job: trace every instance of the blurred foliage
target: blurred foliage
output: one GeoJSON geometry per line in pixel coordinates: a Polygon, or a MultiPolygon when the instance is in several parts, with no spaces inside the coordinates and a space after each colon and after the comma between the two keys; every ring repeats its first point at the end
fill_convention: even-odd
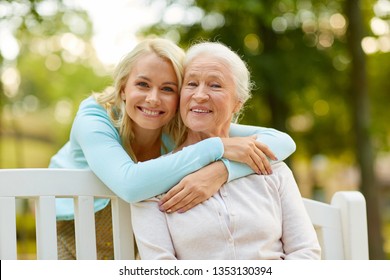
{"type": "Polygon", "coordinates": [[[86,12],[78,8],[67,6],[61,1],[38,0],[30,1],[25,0],[9,1],[0,0],[0,25],[13,35],[8,40],[8,45],[3,45],[0,54],[0,73],[1,79],[0,112],[2,117],[0,124],[1,139],[0,154],[0,167],[43,167],[47,166],[49,158],[68,138],[71,123],[81,100],[95,91],[100,91],[111,82],[109,74],[97,59],[91,42],[92,30],[92,24],[86,12]],[[35,153],[41,155],[31,160],[32,149],[23,147],[40,140],[46,147],[39,148],[39,144],[34,146],[35,153]],[[10,153],[16,156],[9,158],[10,153]]]}
{"type": "Polygon", "coordinates": [[[17,250],[18,256],[22,259],[36,259],[36,237],[35,214],[32,209],[28,209],[31,204],[28,200],[24,199],[17,199],[17,206],[22,211],[18,211],[24,214],[18,214],[16,218],[17,237],[18,243],[17,250]]]}

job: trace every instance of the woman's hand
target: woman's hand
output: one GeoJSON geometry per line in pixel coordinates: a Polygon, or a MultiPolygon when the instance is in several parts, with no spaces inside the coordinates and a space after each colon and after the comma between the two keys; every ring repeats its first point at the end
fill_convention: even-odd
{"type": "Polygon", "coordinates": [[[244,137],[239,137],[221,138],[224,146],[225,151],[223,157],[228,159],[232,161],[235,161],[247,164],[255,173],[265,175],[272,174],[271,166],[269,161],[267,157],[273,160],[278,160],[268,147],[268,146],[260,142],[256,141],[256,135],[252,136],[244,137]]]}
{"type": "Polygon", "coordinates": [[[167,193],[162,198],[159,203],[160,210],[169,213],[177,211],[182,213],[201,203],[209,198],[218,191],[221,186],[227,181],[228,176],[228,172],[225,166],[221,161],[217,161],[185,177],[167,193]]]}

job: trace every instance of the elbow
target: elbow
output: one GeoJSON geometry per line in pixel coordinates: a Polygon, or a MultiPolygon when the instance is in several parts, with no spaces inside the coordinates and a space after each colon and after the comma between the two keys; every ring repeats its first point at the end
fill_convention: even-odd
{"type": "Polygon", "coordinates": [[[290,150],[291,148],[291,154],[295,152],[296,150],[296,144],[294,140],[290,137],[291,139],[290,150]]]}
{"type": "Polygon", "coordinates": [[[141,201],[145,199],[145,197],[141,195],[146,191],[142,191],[142,188],[140,188],[134,184],[129,184],[125,186],[121,185],[113,188],[110,188],[113,193],[117,196],[124,201],[128,203],[135,203],[141,201]]]}
{"type": "Polygon", "coordinates": [[[285,141],[286,145],[286,149],[288,153],[289,155],[290,153],[290,155],[296,151],[296,144],[292,137],[289,134],[285,133],[284,133],[286,138],[285,141]]]}

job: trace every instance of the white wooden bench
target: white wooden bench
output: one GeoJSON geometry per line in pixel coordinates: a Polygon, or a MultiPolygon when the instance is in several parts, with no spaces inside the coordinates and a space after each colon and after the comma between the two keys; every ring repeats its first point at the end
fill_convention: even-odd
{"type": "Polygon", "coordinates": [[[315,228],[322,250],[322,259],[329,260],[340,260],[344,259],[351,260],[369,260],[368,239],[368,234],[366,212],[366,205],[364,196],[359,191],[339,191],[334,194],[330,204],[320,202],[304,198],[304,203],[308,213],[315,228]]]}
{"type": "MultiPolygon", "coordinates": [[[[75,212],[75,230],[77,259],[96,259],[95,221],[93,207],[93,198],[98,197],[111,198],[113,229],[114,259],[134,259],[134,241],[131,223],[130,206],[110,191],[90,170],[41,169],[0,169],[0,259],[17,259],[16,199],[21,198],[32,199],[35,203],[37,259],[57,259],[57,248],[55,202],[55,197],[69,197],[74,198],[75,212]]],[[[322,247],[323,259],[368,259],[368,244],[365,200],[361,193],[354,191],[350,192],[339,192],[334,195],[331,204],[327,204],[307,199],[304,202],[317,233],[322,247]]]]}
{"type": "Polygon", "coordinates": [[[108,189],[92,172],[85,170],[47,169],[0,169],[0,259],[17,259],[16,221],[15,198],[32,198],[35,202],[37,259],[57,259],[57,248],[55,202],[55,197],[73,197],[75,208],[75,227],[76,251],[77,259],[96,259],[95,221],[93,207],[93,197],[103,197],[111,199],[113,229],[114,259],[134,259],[134,246],[130,212],[130,205],[119,198],[108,189]]]}

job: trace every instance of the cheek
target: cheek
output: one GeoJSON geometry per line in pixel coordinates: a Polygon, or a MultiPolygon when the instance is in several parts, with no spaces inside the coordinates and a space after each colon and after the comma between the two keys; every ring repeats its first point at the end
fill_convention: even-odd
{"type": "Polygon", "coordinates": [[[186,121],[188,112],[188,108],[187,108],[189,97],[185,95],[181,95],[179,104],[180,108],[179,108],[181,119],[184,121],[186,121]]]}
{"type": "Polygon", "coordinates": [[[180,95],[180,108],[184,109],[187,104],[188,104],[190,97],[190,95],[185,92],[187,91],[182,91],[180,95]]]}
{"type": "Polygon", "coordinates": [[[127,115],[131,118],[132,118],[133,112],[134,111],[133,108],[131,100],[132,99],[126,98],[125,102],[124,100],[125,104],[125,109],[127,113],[127,115]]]}
{"type": "Polygon", "coordinates": [[[226,120],[230,120],[234,114],[234,108],[235,104],[230,100],[229,99],[225,99],[223,100],[219,100],[218,106],[219,110],[219,112],[218,114],[220,119],[226,120]],[[227,100],[229,101],[226,101],[227,100]]]}
{"type": "Polygon", "coordinates": [[[134,108],[135,104],[139,101],[139,97],[133,92],[131,92],[128,90],[124,92],[124,94],[125,100],[123,101],[125,104],[126,111],[129,116],[134,112],[134,108]]]}

